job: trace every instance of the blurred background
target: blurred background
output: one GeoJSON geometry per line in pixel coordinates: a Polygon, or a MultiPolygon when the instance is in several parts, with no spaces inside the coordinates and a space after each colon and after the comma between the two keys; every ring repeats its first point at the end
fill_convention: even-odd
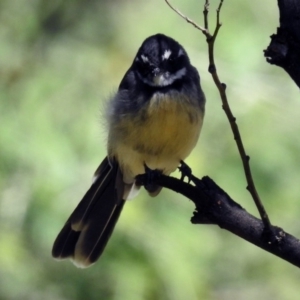
{"type": "MultiPolygon", "coordinates": [[[[171,36],[184,45],[193,64],[200,72],[202,85],[207,97],[207,107],[204,127],[197,147],[187,161],[196,176],[209,175],[234,199],[251,213],[258,216],[252,200],[247,191],[241,162],[215,86],[208,71],[207,46],[203,35],[176,15],[163,0],[142,1],[134,0],[54,0],[32,0],[28,1],[0,0],[0,256],[0,299],[52,299],[157,300],[161,299],[184,300],[205,299],[209,300],[250,299],[299,300],[299,269],[215,226],[191,225],[190,220],[194,208],[193,204],[180,195],[164,189],[158,198],[149,198],[144,189],[136,199],[127,203],[113,236],[99,262],[87,270],[77,269],[69,261],[57,262],[51,258],[52,243],[64,223],[90,185],[92,174],[106,153],[106,137],[101,112],[104,103],[117,88],[143,40],[150,35],[160,32],[171,36]]],[[[272,222],[294,235],[300,237],[300,206],[299,202],[300,160],[300,102],[298,89],[285,72],[264,62],[263,51],[269,43],[269,36],[276,31],[279,22],[276,0],[263,5],[260,0],[244,1],[225,1],[221,16],[223,24],[216,45],[216,62],[221,80],[227,84],[227,93],[239,126],[247,152],[250,156],[255,182],[272,222]]],[[[172,0],[173,4],[199,24],[203,24],[203,0],[172,0]]],[[[219,1],[212,0],[210,18],[212,29],[215,23],[215,10],[219,1]]]]}

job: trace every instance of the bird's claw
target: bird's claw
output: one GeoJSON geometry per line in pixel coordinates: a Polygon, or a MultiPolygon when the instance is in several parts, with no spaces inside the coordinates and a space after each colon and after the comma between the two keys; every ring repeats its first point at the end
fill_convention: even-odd
{"type": "Polygon", "coordinates": [[[145,162],[144,164],[145,173],[146,177],[146,181],[144,185],[145,189],[150,193],[156,190],[157,190],[158,186],[155,182],[155,181],[162,173],[162,171],[160,170],[155,169],[155,170],[150,169],[146,164],[145,162]]]}
{"type": "Polygon", "coordinates": [[[181,173],[181,176],[180,180],[184,181],[185,177],[189,178],[188,179],[188,183],[190,183],[192,174],[192,170],[184,161],[180,161],[180,165],[181,164],[178,168],[181,173]]]}

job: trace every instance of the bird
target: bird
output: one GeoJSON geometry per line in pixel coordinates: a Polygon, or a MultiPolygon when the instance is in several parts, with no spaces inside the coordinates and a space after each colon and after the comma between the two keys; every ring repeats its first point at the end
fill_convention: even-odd
{"type": "MultiPolygon", "coordinates": [[[[145,39],[138,50],[130,67],[124,76],[115,95],[108,102],[105,113],[108,131],[107,138],[107,155],[95,172],[92,184],[59,233],[52,248],[52,256],[59,260],[69,258],[77,267],[85,268],[95,263],[103,252],[119,218],[126,201],[136,196],[140,189],[136,181],[136,176],[145,173],[145,166],[151,170],[155,170],[167,176],[174,172],[180,164],[191,152],[197,143],[203,122],[206,100],[200,84],[200,77],[196,68],[191,64],[187,53],[183,47],[171,37],[158,33],[145,39]]],[[[162,188],[155,184],[150,183],[146,188],[150,196],[157,196],[162,188]]]]}

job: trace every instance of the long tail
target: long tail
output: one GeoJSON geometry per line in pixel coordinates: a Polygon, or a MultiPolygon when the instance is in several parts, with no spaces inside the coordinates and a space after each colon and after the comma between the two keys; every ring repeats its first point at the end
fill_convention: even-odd
{"type": "Polygon", "coordinates": [[[124,189],[124,185],[121,172],[116,161],[110,162],[106,156],[97,170],[95,174],[95,179],[92,185],[74,211],[69,218],[54,242],[52,253],[53,257],[59,259],[71,258],[76,266],[81,267],[87,267],[94,263],[101,255],[112,233],[123,207],[125,202],[123,199],[124,189]]]}

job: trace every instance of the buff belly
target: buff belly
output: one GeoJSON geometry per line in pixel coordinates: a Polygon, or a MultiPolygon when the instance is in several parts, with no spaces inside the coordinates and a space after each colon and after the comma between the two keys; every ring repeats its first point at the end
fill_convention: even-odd
{"type": "Polygon", "coordinates": [[[179,96],[171,99],[161,94],[156,94],[149,102],[147,106],[136,116],[125,117],[112,127],[110,131],[109,144],[109,154],[116,157],[119,163],[124,176],[124,182],[129,184],[133,182],[136,175],[145,173],[144,163],[151,169],[158,169],[167,175],[176,170],[181,160],[184,160],[195,146],[199,136],[203,120],[203,113],[201,109],[190,101],[179,96]]]}

